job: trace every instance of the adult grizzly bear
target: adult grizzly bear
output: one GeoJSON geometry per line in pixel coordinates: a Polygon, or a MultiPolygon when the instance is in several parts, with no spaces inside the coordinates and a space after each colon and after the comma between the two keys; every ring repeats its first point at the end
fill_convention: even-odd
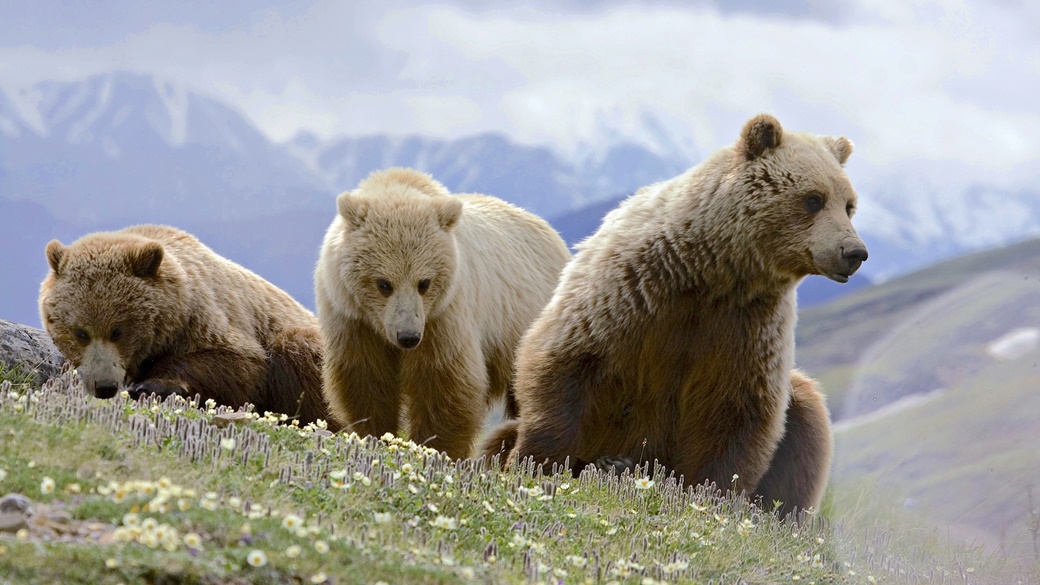
{"type": "Polygon", "coordinates": [[[723,486],[739,475],[739,486],[785,504],[783,512],[818,505],[826,483],[832,451],[829,415],[815,382],[793,369],[797,285],[806,275],[819,274],[844,283],[868,256],[851,223],[857,197],[842,167],[853,149],[848,139],[785,132],[774,117],[762,114],[746,122],[738,141],[678,177],[641,189],[606,217],[599,231],[579,246],[579,252],[565,269],[552,300],[525,336],[518,351],[516,390],[521,419],[501,426],[484,445],[487,454],[516,443],[511,454],[561,464],[568,455],[577,469],[602,457],[620,456],[636,461],[658,461],[693,483],[709,480],[723,486]]]}
{"type": "Polygon", "coordinates": [[[496,198],[478,195],[452,195],[431,176],[412,170],[399,168],[373,173],[352,192],[342,193],[337,200],[338,212],[327,232],[315,275],[317,312],[325,342],[324,388],[335,416],[363,436],[399,431],[402,412],[406,412],[409,438],[458,458],[470,456],[491,400],[505,396],[508,405],[515,350],[521,336],[547,303],[570,254],[563,240],[544,220],[496,198]]]}
{"type": "Polygon", "coordinates": [[[257,275],[213,252],[191,235],[172,227],[141,225],[116,231],[90,234],[66,246],[54,239],[45,248],[51,271],[41,285],[40,309],[43,326],[65,357],[75,365],[87,391],[100,398],[111,398],[123,386],[133,394],[200,396],[235,408],[251,402],[261,414],[266,411],[285,413],[305,423],[329,418],[321,387],[321,339],[315,316],[285,293],[257,275]]]}

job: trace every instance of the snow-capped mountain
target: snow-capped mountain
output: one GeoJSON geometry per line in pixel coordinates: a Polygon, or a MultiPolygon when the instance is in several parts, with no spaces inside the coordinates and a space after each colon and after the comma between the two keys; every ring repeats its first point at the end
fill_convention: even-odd
{"type": "Polygon", "coordinates": [[[315,208],[328,204],[323,185],[302,163],[287,155],[235,110],[217,101],[145,76],[117,72],[74,83],[44,82],[0,100],[0,130],[2,134],[0,198],[39,202],[58,219],[71,221],[176,222],[199,217],[232,218],[282,212],[301,205],[315,208]]]}
{"type": "MultiPolygon", "coordinates": [[[[326,142],[305,133],[284,144],[274,143],[231,105],[146,75],[113,72],[77,82],[50,82],[0,94],[0,219],[7,228],[0,231],[0,317],[34,323],[36,286],[45,271],[41,249],[52,236],[68,241],[91,231],[142,222],[169,223],[193,232],[222,253],[259,272],[307,304],[312,304],[311,275],[321,237],[334,211],[333,196],[354,186],[372,171],[391,166],[409,166],[429,172],[453,191],[494,194],[551,220],[571,244],[595,231],[604,212],[637,188],[679,174],[702,158],[681,124],[641,111],[599,121],[583,145],[555,148],[520,144],[494,132],[452,140],[415,136],[344,137],[326,142]]],[[[886,178],[853,158],[849,167],[862,199],[856,225],[872,253],[861,273],[872,280],[883,279],[963,252],[1000,245],[1040,233],[1040,183],[1034,190],[948,182],[944,189],[910,175],[886,178]]]]}

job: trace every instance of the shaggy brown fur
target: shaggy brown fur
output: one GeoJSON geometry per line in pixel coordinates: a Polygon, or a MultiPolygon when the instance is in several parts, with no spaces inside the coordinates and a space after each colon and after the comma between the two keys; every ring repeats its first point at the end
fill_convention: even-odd
{"type": "Polygon", "coordinates": [[[339,195],[338,212],[327,233],[315,275],[318,316],[326,342],[325,389],[335,417],[364,436],[398,432],[403,411],[410,438],[459,458],[469,456],[491,401],[506,396],[511,416],[516,414],[509,389],[516,346],[521,336],[551,296],[561,270],[571,255],[559,235],[543,220],[495,198],[475,195],[454,196],[428,175],[402,168],[372,174],[355,191],[339,195]]]}
{"type": "Polygon", "coordinates": [[[738,141],[679,177],[640,190],[607,216],[600,230],[579,247],[579,253],[566,268],[552,300],[524,338],[518,351],[516,391],[521,417],[493,433],[484,453],[494,453],[516,440],[512,455],[561,464],[568,455],[577,466],[607,456],[663,463],[692,483],[710,480],[725,486],[738,474],[739,485],[785,503],[788,508],[817,506],[830,464],[829,415],[814,384],[794,369],[795,287],[806,274],[823,274],[844,283],[867,255],[850,222],[857,198],[841,166],[851,151],[849,140],[784,133],[776,119],[763,114],[747,122],[738,141]]]}
{"type": "Polygon", "coordinates": [[[215,254],[190,234],[166,226],[134,226],[119,231],[90,234],[65,247],[55,239],[45,248],[51,271],[41,285],[40,308],[43,324],[57,346],[76,367],[88,391],[101,398],[110,398],[124,385],[134,395],[142,393],[193,395],[235,408],[251,402],[260,413],[268,411],[287,414],[305,423],[329,417],[321,389],[321,340],[315,317],[288,295],[250,271],[215,254]]]}

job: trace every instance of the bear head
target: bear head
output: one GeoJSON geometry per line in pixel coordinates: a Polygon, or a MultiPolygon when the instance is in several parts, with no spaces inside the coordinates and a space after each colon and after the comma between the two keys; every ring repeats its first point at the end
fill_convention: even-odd
{"type": "Polygon", "coordinates": [[[46,247],[46,256],[51,270],[41,285],[39,304],[42,324],[58,348],[74,366],[87,391],[100,398],[112,398],[121,386],[131,382],[157,342],[172,320],[170,307],[178,304],[182,291],[183,276],[177,262],[167,256],[162,245],[154,240],[129,234],[98,233],[85,236],[67,247],[53,239],[46,247]]]}
{"type": "Polygon", "coordinates": [[[842,167],[852,153],[853,145],[847,138],[784,132],[779,122],[771,116],[763,114],[752,118],[744,126],[734,151],[728,196],[737,207],[731,211],[739,225],[749,234],[749,252],[757,257],[757,264],[769,267],[773,273],[784,278],[800,278],[811,274],[822,275],[838,282],[846,282],[868,256],[866,247],[850,221],[856,211],[857,195],[842,167]]]}
{"type": "Polygon", "coordinates": [[[414,349],[422,341],[427,323],[451,295],[458,261],[454,230],[462,217],[463,203],[428,175],[407,169],[392,169],[371,174],[354,192],[343,192],[337,199],[340,229],[337,268],[338,275],[355,308],[375,331],[382,333],[390,344],[401,349],[414,349]]]}

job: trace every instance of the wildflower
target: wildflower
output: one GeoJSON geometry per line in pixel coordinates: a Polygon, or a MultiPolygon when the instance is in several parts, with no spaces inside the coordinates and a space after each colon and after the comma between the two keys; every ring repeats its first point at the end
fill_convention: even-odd
{"type": "Polygon", "coordinates": [[[323,572],[318,572],[310,577],[310,582],[315,584],[319,584],[323,583],[327,581],[327,575],[323,572]]]}
{"type": "Polygon", "coordinates": [[[587,558],[581,556],[573,555],[569,555],[566,557],[566,561],[575,567],[581,568],[587,565],[587,558]]]}
{"type": "Polygon", "coordinates": [[[253,549],[247,556],[247,560],[248,564],[254,567],[261,567],[266,565],[268,561],[266,554],[261,550],[253,549]]]}
{"type": "Polygon", "coordinates": [[[434,513],[438,513],[439,509],[435,504],[431,503],[427,506],[430,511],[434,513]]]}
{"type": "Polygon", "coordinates": [[[390,522],[391,518],[391,514],[388,512],[378,512],[374,514],[375,522],[379,524],[385,524],[390,522]]]}
{"type": "Polygon", "coordinates": [[[188,511],[191,507],[191,501],[185,498],[180,498],[177,503],[178,509],[181,511],[188,511]]]}
{"type": "Polygon", "coordinates": [[[455,518],[438,515],[430,524],[435,527],[440,528],[447,530],[455,530],[457,527],[457,521],[455,518]]]}
{"type": "Polygon", "coordinates": [[[461,576],[466,579],[471,580],[475,578],[475,572],[473,568],[469,567],[466,567],[461,570],[461,576]]]}
{"type": "Polygon", "coordinates": [[[108,558],[105,562],[105,566],[110,569],[116,568],[120,566],[120,560],[113,558],[108,558]]]}
{"type": "Polygon", "coordinates": [[[8,473],[5,469],[1,468],[0,469],[0,481],[4,481],[8,475],[8,473]]]}
{"type": "Polygon", "coordinates": [[[189,549],[196,550],[201,550],[202,539],[198,534],[193,532],[185,534],[183,538],[183,542],[189,549]]]}
{"type": "Polygon", "coordinates": [[[329,473],[330,478],[337,480],[344,480],[347,474],[347,469],[340,469],[342,470],[333,471],[329,473]]]}
{"type": "Polygon", "coordinates": [[[236,445],[236,441],[234,437],[229,437],[227,438],[221,439],[220,444],[221,448],[230,451],[235,449],[236,445]]]}
{"type": "Polygon", "coordinates": [[[732,482],[734,482],[734,483],[739,479],[739,475],[737,474],[733,474],[732,478],[732,482]]]}
{"type": "Polygon", "coordinates": [[[412,465],[410,463],[406,463],[402,465],[401,470],[402,473],[407,474],[411,473],[414,469],[412,465]]]}
{"type": "Polygon", "coordinates": [[[158,527],[158,522],[153,518],[146,518],[141,522],[141,526],[142,530],[149,531],[153,531],[158,527]]]}
{"type": "Polygon", "coordinates": [[[123,525],[127,527],[135,527],[140,525],[140,517],[135,513],[128,513],[123,516],[122,521],[123,525]]]}
{"type": "Polygon", "coordinates": [[[315,550],[320,554],[325,554],[329,552],[330,548],[328,544],[323,540],[315,541],[314,546],[315,550]]]}
{"type": "Polygon", "coordinates": [[[494,513],[495,511],[494,507],[487,500],[483,500],[482,504],[487,513],[494,513]]]}
{"type": "Polygon", "coordinates": [[[645,490],[653,487],[655,483],[654,481],[646,477],[642,477],[635,480],[635,489],[645,490]]]}
{"type": "Polygon", "coordinates": [[[25,528],[21,528],[23,529],[19,529],[16,533],[16,538],[19,540],[24,540],[28,538],[29,534],[28,530],[25,528]]]}
{"type": "Polygon", "coordinates": [[[54,492],[55,488],[55,482],[52,478],[48,477],[44,477],[41,482],[40,489],[42,494],[50,494],[54,492]]]}
{"type": "Polygon", "coordinates": [[[242,503],[241,499],[237,497],[232,497],[228,499],[228,505],[232,508],[237,508],[241,507],[242,503]]]}
{"type": "Polygon", "coordinates": [[[687,569],[689,565],[686,561],[675,561],[667,564],[662,567],[662,571],[666,574],[672,574],[678,572],[683,571],[687,569]]]}
{"type": "Polygon", "coordinates": [[[303,520],[298,516],[291,514],[284,516],[282,523],[283,528],[291,531],[296,530],[303,526],[303,520]]]}
{"type": "Polygon", "coordinates": [[[67,493],[73,494],[77,494],[81,493],[82,489],[79,483],[72,483],[67,485],[65,489],[67,493]]]}
{"type": "Polygon", "coordinates": [[[297,545],[290,545],[285,551],[285,555],[290,558],[294,558],[298,557],[301,553],[301,547],[297,545]]]}

